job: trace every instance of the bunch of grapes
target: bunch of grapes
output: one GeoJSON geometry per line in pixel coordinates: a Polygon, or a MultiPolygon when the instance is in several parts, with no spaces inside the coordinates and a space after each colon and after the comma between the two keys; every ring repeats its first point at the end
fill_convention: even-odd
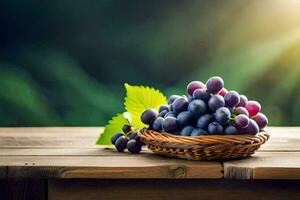
{"type": "Polygon", "coordinates": [[[245,95],[241,95],[234,91],[228,91],[224,86],[224,82],[222,78],[216,76],[209,79],[205,84],[199,81],[194,81],[188,84],[187,89],[188,96],[171,95],[168,100],[168,105],[161,105],[158,111],[154,109],[148,109],[143,112],[141,116],[141,119],[144,124],[148,125],[150,129],[160,132],[165,132],[185,136],[214,135],[227,135],[248,134],[255,135],[266,127],[268,123],[268,118],[261,112],[261,105],[256,101],[249,101],[245,95]]]}
{"type": "Polygon", "coordinates": [[[122,152],[127,148],[130,153],[136,154],[140,152],[143,144],[136,130],[132,130],[132,127],[129,125],[124,125],[122,129],[122,133],[117,133],[111,137],[111,141],[113,145],[114,144],[118,152],[122,152]]]}

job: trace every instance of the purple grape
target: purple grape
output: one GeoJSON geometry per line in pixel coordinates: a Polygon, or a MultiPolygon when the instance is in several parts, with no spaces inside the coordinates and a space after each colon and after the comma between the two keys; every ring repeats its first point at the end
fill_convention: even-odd
{"type": "Polygon", "coordinates": [[[191,125],[194,123],[193,114],[187,111],[185,111],[180,113],[179,113],[177,117],[177,121],[179,128],[182,128],[186,126],[191,125]]]}
{"type": "Polygon", "coordinates": [[[152,126],[153,130],[157,131],[161,131],[162,130],[162,126],[164,119],[165,118],[159,117],[154,121],[152,126]]]}
{"type": "Polygon", "coordinates": [[[128,140],[125,136],[122,136],[118,138],[115,142],[115,148],[116,148],[118,152],[123,152],[126,147],[128,140]]]}
{"type": "Polygon", "coordinates": [[[156,110],[152,109],[147,109],[147,110],[143,112],[141,116],[141,120],[143,123],[151,126],[156,118],[158,117],[158,112],[156,110]]]}
{"type": "Polygon", "coordinates": [[[179,98],[178,98],[172,103],[172,107],[175,112],[178,113],[185,111],[187,111],[188,106],[188,102],[186,98],[182,97],[179,98]]]}
{"type": "Polygon", "coordinates": [[[209,107],[212,111],[216,111],[218,108],[223,107],[225,106],[225,102],[223,97],[220,95],[214,95],[209,99],[208,104],[209,107]]]}
{"type": "Polygon", "coordinates": [[[207,90],[209,93],[217,94],[224,86],[224,82],[222,78],[217,76],[214,77],[211,77],[207,82],[206,84],[207,90]]]}
{"type": "Polygon", "coordinates": [[[223,88],[217,93],[220,95],[224,97],[228,92],[229,91],[225,88],[223,88]]]}
{"type": "Polygon", "coordinates": [[[198,117],[204,114],[205,114],[207,107],[204,101],[200,100],[201,99],[197,99],[195,100],[190,103],[188,107],[188,111],[195,117],[198,117]]]}
{"type": "Polygon", "coordinates": [[[209,134],[204,130],[199,128],[195,129],[194,129],[191,134],[191,136],[195,137],[196,136],[205,135],[209,134]]]}
{"type": "Polygon", "coordinates": [[[244,114],[248,116],[249,116],[249,113],[245,107],[238,107],[234,109],[233,114],[236,115],[244,114]]]}
{"type": "Polygon", "coordinates": [[[169,107],[166,105],[161,105],[159,109],[159,113],[161,113],[163,111],[167,111],[168,112],[169,111],[169,107]]]}
{"type": "MultiPolygon", "coordinates": [[[[161,117],[165,117],[165,115],[169,112],[165,110],[163,110],[163,111],[159,113],[160,118],[161,117]]],[[[172,111],[171,110],[171,112],[172,112],[172,111]]]]}
{"type": "Polygon", "coordinates": [[[226,127],[224,131],[225,135],[237,135],[239,133],[237,128],[231,125],[227,127],[226,127]]]}
{"type": "Polygon", "coordinates": [[[168,104],[172,104],[176,99],[182,97],[178,95],[171,95],[168,99],[168,104]]]}
{"type": "Polygon", "coordinates": [[[228,123],[231,115],[231,113],[229,109],[225,107],[220,107],[222,108],[218,108],[215,113],[215,117],[216,121],[217,121],[221,124],[223,124],[223,125],[228,123]]]}
{"type": "Polygon", "coordinates": [[[163,122],[163,130],[169,133],[174,133],[176,132],[178,128],[177,119],[174,117],[167,117],[163,122]]]}
{"type": "Polygon", "coordinates": [[[131,126],[129,125],[125,125],[122,127],[122,131],[125,133],[127,133],[131,131],[131,126]]]}
{"type": "Polygon", "coordinates": [[[257,124],[253,119],[249,119],[249,123],[247,127],[245,128],[240,129],[239,132],[242,134],[249,134],[254,135],[258,133],[259,132],[259,128],[257,124]]]}
{"type": "Polygon", "coordinates": [[[188,103],[192,102],[194,100],[193,96],[188,96],[188,103]]]}
{"type": "Polygon", "coordinates": [[[239,128],[244,128],[248,126],[249,124],[249,118],[248,116],[244,114],[239,114],[241,115],[236,116],[234,120],[234,124],[239,128]]]}
{"type": "Polygon", "coordinates": [[[213,116],[209,114],[206,114],[202,116],[198,119],[197,123],[197,127],[202,129],[206,129],[208,127],[209,123],[211,123],[213,119],[213,116]]]}
{"type": "Polygon", "coordinates": [[[165,118],[170,116],[171,117],[175,117],[176,118],[177,117],[177,113],[173,111],[170,111],[166,113],[164,117],[165,118]]]}
{"type": "Polygon", "coordinates": [[[140,144],[141,143],[133,139],[132,139],[130,140],[129,140],[126,146],[129,152],[134,153],[132,154],[136,154],[140,152],[142,148],[142,145],[140,144]]]}
{"type": "Polygon", "coordinates": [[[115,144],[116,140],[120,137],[124,135],[123,133],[117,133],[111,137],[111,143],[114,144],[115,144]]]}
{"type": "Polygon", "coordinates": [[[262,130],[267,126],[268,122],[268,118],[263,113],[259,113],[253,117],[253,119],[257,124],[259,126],[260,130],[262,130]]]}
{"type": "Polygon", "coordinates": [[[225,104],[227,107],[231,107],[232,108],[238,105],[240,101],[240,97],[238,93],[235,91],[229,91],[225,96],[225,98],[224,96],[225,104]]]}
{"type": "Polygon", "coordinates": [[[247,102],[248,102],[248,98],[244,95],[240,95],[240,101],[238,105],[236,106],[239,107],[245,107],[247,102]]]}
{"type": "Polygon", "coordinates": [[[223,129],[222,125],[215,121],[215,122],[210,123],[208,126],[208,133],[213,134],[223,134],[223,129]]]}
{"type": "Polygon", "coordinates": [[[210,96],[210,95],[207,91],[206,89],[198,89],[194,91],[193,95],[194,99],[200,99],[206,102],[209,100],[210,96]]]}
{"type": "Polygon", "coordinates": [[[202,89],[206,88],[205,84],[199,81],[193,81],[189,83],[187,87],[187,90],[188,94],[192,96],[194,91],[198,89],[202,89]]]}
{"type": "Polygon", "coordinates": [[[249,117],[250,115],[251,117],[256,115],[256,114],[260,112],[261,108],[261,105],[256,101],[249,101],[245,104],[247,105],[245,106],[249,113],[249,117]]]}
{"type": "Polygon", "coordinates": [[[192,126],[187,126],[185,127],[181,130],[180,135],[185,136],[190,136],[193,131],[195,128],[192,126]]]}

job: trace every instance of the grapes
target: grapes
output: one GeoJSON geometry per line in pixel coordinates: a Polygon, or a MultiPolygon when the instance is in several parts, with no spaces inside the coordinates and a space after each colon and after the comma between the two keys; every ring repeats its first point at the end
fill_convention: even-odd
{"type": "Polygon", "coordinates": [[[248,116],[249,116],[249,113],[246,108],[242,107],[238,107],[234,109],[233,114],[237,115],[244,114],[248,116]]]}
{"type": "Polygon", "coordinates": [[[188,105],[188,100],[187,102],[186,98],[182,97],[178,98],[172,103],[173,110],[177,113],[184,112],[182,111],[187,111],[188,105]]]}
{"type": "Polygon", "coordinates": [[[125,136],[120,136],[115,142],[115,146],[118,152],[123,152],[125,150],[128,140],[125,136]]]}
{"type": "Polygon", "coordinates": [[[202,116],[198,119],[197,123],[197,127],[202,129],[206,129],[210,122],[212,122],[213,118],[213,116],[209,114],[206,114],[202,116]]]}
{"type": "Polygon", "coordinates": [[[156,110],[152,109],[147,109],[147,110],[143,112],[141,116],[141,120],[144,124],[151,125],[152,125],[155,119],[157,118],[158,114],[156,110]]]}
{"type": "Polygon", "coordinates": [[[193,96],[189,96],[188,99],[188,103],[190,103],[194,100],[193,96]]]}
{"type": "Polygon", "coordinates": [[[172,104],[176,99],[182,97],[178,95],[171,95],[168,100],[168,104],[172,104]]]}
{"type": "Polygon", "coordinates": [[[237,128],[231,125],[227,127],[226,127],[224,131],[224,134],[227,135],[235,135],[239,133],[237,128]]]}
{"type": "Polygon", "coordinates": [[[195,128],[192,126],[187,126],[185,127],[181,130],[180,135],[185,136],[190,136],[193,131],[195,128]]]}
{"type": "Polygon", "coordinates": [[[125,133],[127,133],[131,131],[131,126],[129,125],[125,125],[122,127],[122,131],[125,133]]]}
{"type": "Polygon", "coordinates": [[[194,91],[193,96],[194,99],[200,99],[206,102],[209,100],[210,96],[210,95],[207,91],[206,89],[198,89],[194,91]]]}
{"type": "Polygon", "coordinates": [[[174,111],[170,111],[166,113],[164,117],[165,117],[165,118],[170,116],[171,117],[175,117],[176,118],[177,117],[177,113],[174,112],[174,111]]]}
{"type": "Polygon", "coordinates": [[[217,93],[224,87],[224,82],[222,78],[217,76],[216,76],[214,77],[213,77],[209,79],[208,80],[206,84],[207,90],[210,93],[216,94],[217,93]]]}
{"type": "Polygon", "coordinates": [[[249,123],[247,127],[240,130],[240,133],[245,134],[249,134],[254,135],[258,133],[259,132],[259,128],[257,124],[253,119],[249,119],[249,123]]]}
{"type": "Polygon", "coordinates": [[[228,92],[229,91],[225,88],[223,88],[217,93],[220,95],[224,97],[228,92]]]}
{"type": "Polygon", "coordinates": [[[191,136],[197,136],[209,134],[204,130],[199,128],[196,129],[194,129],[191,134],[191,136]]]}
{"type": "Polygon", "coordinates": [[[114,144],[115,144],[116,141],[119,137],[125,135],[122,133],[117,133],[111,137],[111,143],[114,144]]]}
{"type": "Polygon", "coordinates": [[[178,128],[177,119],[174,117],[168,116],[168,118],[167,116],[163,122],[163,125],[162,126],[164,131],[171,133],[175,133],[176,132],[178,128]]]}
{"type": "Polygon", "coordinates": [[[235,91],[229,91],[224,97],[225,103],[227,107],[231,107],[232,108],[239,104],[240,100],[240,98],[239,94],[235,91]]]}
{"type": "Polygon", "coordinates": [[[223,97],[220,95],[214,95],[209,99],[208,104],[209,107],[212,111],[216,111],[218,108],[223,107],[225,106],[225,102],[223,97]]]}
{"type": "Polygon", "coordinates": [[[244,114],[241,114],[237,116],[234,120],[234,124],[239,128],[244,128],[248,126],[249,124],[249,120],[248,116],[244,114]]]}
{"type": "Polygon", "coordinates": [[[179,113],[177,117],[177,121],[179,128],[182,128],[189,125],[192,125],[193,121],[193,117],[192,113],[188,112],[189,111],[185,111],[180,113],[179,113]]]}
{"type": "Polygon", "coordinates": [[[126,146],[126,147],[128,150],[130,152],[134,154],[136,154],[140,152],[142,148],[142,146],[139,142],[134,139],[130,139],[132,140],[129,140],[126,146]]]}
{"type": "Polygon", "coordinates": [[[208,125],[208,133],[213,134],[221,134],[223,133],[223,129],[222,125],[215,121],[211,123],[208,125]]]}
{"type": "Polygon", "coordinates": [[[216,121],[217,121],[221,124],[223,124],[223,125],[228,123],[231,115],[231,113],[229,109],[225,107],[220,107],[222,108],[218,108],[215,113],[215,117],[216,121]]]}
{"type": "Polygon", "coordinates": [[[249,117],[250,115],[251,117],[256,115],[256,114],[260,112],[261,108],[261,105],[256,101],[249,101],[245,104],[247,105],[245,106],[249,113],[249,117]]]}
{"type": "Polygon", "coordinates": [[[206,105],[204,101],[198,99],[193,101],[188,105],[188,111],[193,115],[196,117],[198,117],[204,114],[205,114],[206,110],[206,105]]]}
{"type": "Polygon", "coordinates": [[[248,102],[248,98],[244,95],[240,95],[240,101],[238,105],[236,106],[239,107],[245,107],[247,102],[248,102]]]}
{"type": "Polygon", "coordinates": [[[262,130],[267,126],[268,122],[268,118],[262,113],[259,113],[253,117],[253,119],[257,124],[259,126],[260,130],[262,130]]]}
{"type": "Polygon", "coordinates": [[[161,117],[165,117],[165,115],[169,112],[166,110],[164,110],[160,112],[159,115],[161,117]]]}
{"type": "Polygon", "coordinates": [[[164,119],[165,118],[159,117],[154,121],[152,126],[153,130],[157,131],[161,131],[162,130],[162,126],[164,119]]]}
{"type": "Polygon", "coordinates": [[[197,81],[193,81],[189,83],[187,87],[187,90],[188,94],[192,96],[194,91],[198,89],[202,89],[206,88],[205,84],[201,83],[203,82],[197,81]]]}
{"type": "Polygon", "coordinates": [[[161,107],[160,105],[159,112],[160,113],[163,111],[167,111],[168,112],[169,111],[169,107],[166,105],[162,105],[161,107]]]}

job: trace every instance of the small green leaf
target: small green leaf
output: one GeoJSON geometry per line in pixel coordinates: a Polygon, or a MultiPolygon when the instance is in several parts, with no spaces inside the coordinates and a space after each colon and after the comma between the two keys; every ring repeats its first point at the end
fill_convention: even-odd
{"type": "Polygon", "coordinates": [[[141,121],[140,118],[141,114],[147,109],[151,108],[156,109],[158,109],[160,105],[165,104],[167,104],[167,100],[165,96],[158,90],[153,88],[141,86],[132,86],[126,83],[125,84],[126,92],[126,96],[124,104],[125,108],[131,115],[132,121],[132,125],[136,128],[141,128],[145,126],[141,121]]]}
{"type": "Polygon", "coordinates": [[[123,125],[128,124],[128,121],[123,114],[118,114],[110,120],[106,126],[103,133],[100,136],[96,144],[101,145],[107,145],[111,144],[111,137],[116,133],[121,131],[123,126],[123,125]]]}

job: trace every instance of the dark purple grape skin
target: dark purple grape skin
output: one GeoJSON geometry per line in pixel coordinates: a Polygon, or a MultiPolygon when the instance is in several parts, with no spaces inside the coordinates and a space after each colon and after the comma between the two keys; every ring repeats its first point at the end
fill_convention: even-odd
{"type": "Polygon", "coordinates": [[[238,105],[236,106],[239,107],[245,107],[247,102],[248,102],[248,98],[244,95],[240,95],[240,101],[238,105]]]}
{"type": "Polygon", "coordinates": [[[151,126],[156,118],[158,117],[158,112],[156,110],[152,109],[148,109],[144,111],[141,116],[141,120],[143,123],[151,126]]]}
{"type": "Polygon", "coordinates": [[[244,114],[248,116],[249,116],[249,113],[245,107],[236,107],[233,112],[234,115],[237,115],[244,114]]]}
{"type": "Polygon", "coordinates": [[[118,152],[123,152],[126,148],[126,147],[128,140],[125,136],[122,136],[118,138],[115,142],[115,148],[116,148],[118,152]]]}
{"type": "Polygon", "coordinates": [[[195,117],[199,117],[204,114],[206,113],[207,108],[206,104],[203,100],[197,99],[193,101],[188,105],[188,111],[195,117]]]}
{"type": "Polygon", "coordinates": [[[172,104],[176,99],[182,97],[178,95],[171,95],[168,99],[168,104],[172,104]]]}
{"type": "Polygon", "coordinates": [[[172,107],[175,112],[178,113],[185,111],[187,111],[188,106],[188,102],[186,98],[182,97],[181,97],[177,99],[172,103],[172,107]]]}
{"type": "Polygon", "coordinates": [[[228,123],[230,119],[231,113],[229,109],[225,107],[220,107],[222,108],[218,108],[216,111],[214,116],[215,116],[216,121],[223,125],[227,124],[228,123]]]}
{"type": "Polygon", "coordinates": [[[211,134],[223,134],[223,129],[222,125],[215,121],[213,122],[211,122],[208,126],[208,133],[211,134]]]}
{"type": "Polygon", "coordinates": [[[124,135],[123,133],[118,133],[114,134],[111,138],[111,143],[114,144],[115,144],[116,140],[120,137],[124,135]]]}
{"type": "Polygon", "coordinates": [[[191,134],[191,136],[195,137],[196,136],[207,135],[208,134],[205,130],[198,128],[196,129],[194,129],[191,134]]]}
{"type": "Polygon", "coordinates": [[[188,96],[188,103],[190,103],[194,100],[193,96],[188,96]]]}
{"type": "Polygon", "coordinates": [[[263,113],[259,113],[253,117],[253,119],[258,125],[260,129],[261,130],[262,130],[267,126],[268,122],[268,118],[263,113]]]}
{"type": "Polygon", "coordinates": [[[177,121],[179,129],[180,128],[182,128],[189,125],[192,125],[194,120],[193,121],[193,116],[190,112],[186,111],[179,113],[177,117],[177,121]]]}
{"type": "Polygon", "coordinates": [[[213,117],[211,114],[204,114],[206,115],[202,115],[198,120],[197,123],[197,127],[203,129],[207,129],[208,125],[212,122],[214,118],[213,117]]]}
{"type": "Polygon", "coordinates": [[[177,119],[174,117],[168,116],[170,117],[166,117],[163,123],[163,130],[169,133],[175,133],[178,129],[177,119]]]}
{"type": "Polygon", "coordinates": [[[125,125],[122,127],[122,131],[125,133],[127,133],[131,131],[131,126],[129,125],[125,125]]]}
{"type": "Polygon", "coordinates": [[[159,113],[160,118],[161,117],[165,117],[165,115],[169,112],[165,110],[163,110],[163,111],[159,113]]]}
{"type": "Polygon", "coordinates": [[[206,89],[198,89],[194,91],[193,96],[194,99],[200,99],[206,102],[208,102],[209,98],[210,98],[210,94],[208,93],[206,89]]]}
{"type": "Polygon", "coordinates": [[[187,87],[187,93],[192,96],[194,91],[197,89],[202,89],[206,88],[205,84],[199,81],[193,81],[189,83],[187,87]]]}
{"type": "Polygon", "coordinates": [[[214,76],[216,77],[212,77],[209,79],[208,80],[206,84],[207,90],[210,93],[215,94],[219,92],[224,86],[224,82],[222,78],[218,76],[214,76]]]}
{"type": "Polygon", "coordinates": [[[177,113],[173,111],[170,111],[166,113],[164,117],[165,118],[170,116],[171,117],[175,117],[176,118],[177,117],[177,113]]]}
{"type": "Polygon", "coordinates": [[[225,106],[225,102],[224,98],[220,95],[214,95],[209,99],[208,104],[209,108],[213,111],[216,111],[218,108],[223,107],[225,106]]]}
{"type": "Polygon", "coordinates": [[[236,116],[234,120],[234,124],[239,128],[244,128],[248,126],[249,122],[249,118],[248,116],[244,114],[239,114],[241,115],[236,116]]]}
{"type": "Polygon", "coordinates": [[[230,91],[224,96],[225,104],[228,107],[230,107],[232,108],[238,105],[240,101],[240,95],[235,91],[230,91]]]}
{"type": "Polygon", "coordinates": [[[190,136],[192,132],[195,128],[192,126],[187,126],[183,128],[180,133],[181,136],[190,136]]]}
{"type": "Polygon", "coordinates": [[[169,111],[169,107],[166,105],[162,105],[161,107],[160,105],[159,112],[160,113],[163,111],[167,111],[168,112],[169,111]]]}
{"type": "Polygon", "coordinates": [[[249,119],[249,123],[247,127],[245,128],[239,129],[239,132],[242,134],[247,134],[254,135],[258,133],[259,133],[259,128],[257,124],[253,119],[249,119]]]}
{"type": "Polygon", "coordinates": [[[165,118],[159,117],[153,122],[152,129],[156,131],[161,131],[162,130],[162,126],[164,119],[165,118]]]}
{"type": "Polygon", "coordinates": [[[227,135],[235,135],[239,134],[239,132],[237,128],[231,125],[227,127],[226,127],[224,131],[224,134],[227,135]]]}
{"type": "Polygon", "coordinates": [[[141,143],[133,139],[132,139],[130,140],[129,140],[126,146],[126,147],[130,153],[131,152],[132,154],[136,154],[140,152],[142,148],[142,147],[141,143]]]}

